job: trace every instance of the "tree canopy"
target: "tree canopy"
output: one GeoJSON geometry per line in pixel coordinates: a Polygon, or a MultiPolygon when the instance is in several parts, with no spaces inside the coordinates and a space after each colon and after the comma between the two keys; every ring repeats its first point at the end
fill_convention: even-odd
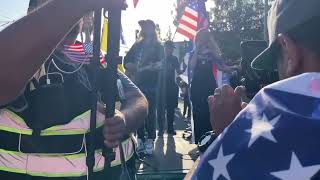
{"type": "MultiPolygon", "coordinates": [[[[210,1],[214,1],[216,7],[210,9],[209,13],[210,21],[210,28],[222,51],[222,55],[227,62],[240,60],[241,54],[240,45],[241,41],[248,40],[260,40],[264,39],[264,0],[207,0],[210,1]]],[[[180,19],[185,7],[190,0],[177,0],[176,15],[175,25],[178,25],[178,19],[180,19]]]]}
{"type": "Polygon", "coordinates": [[[240,59],[241,54],[240,45],[241,41],[246,40],[262,40],[264,37],[264,5],[263,0],[214,0],[216,6],[209,11],[211,19],[210,24],[210,28],[218,42],[222,51],[222,54],[226,61],[234,61],[240,59]]]}

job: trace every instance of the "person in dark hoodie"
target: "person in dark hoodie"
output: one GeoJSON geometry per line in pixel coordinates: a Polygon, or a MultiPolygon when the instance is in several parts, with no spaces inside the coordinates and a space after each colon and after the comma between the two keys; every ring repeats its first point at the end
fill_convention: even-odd
{"type": "Polygon", "coordinates": [[[147,98],[149,103],[149,114],[145,121],[145,126],[138,130],[138,152],[143,152],[150,156],[153,153],[154,147],[154,141],[156,137],[156,122],[157,98],[159,91],[158,92],[160,81],[160,74],[163,62],[164,56],[164,51],[163,47],[159,41],[157,36],[156,27],[155,23],[151,20],[142,20],[138,22],[141,27],[140,37],[136,43],[132,46],[127,54],[124,59],[124,65],[128,74],[130,74],[131,77],[147,98]],[[147,134],[144,134],[146,130],[147,134]]]}

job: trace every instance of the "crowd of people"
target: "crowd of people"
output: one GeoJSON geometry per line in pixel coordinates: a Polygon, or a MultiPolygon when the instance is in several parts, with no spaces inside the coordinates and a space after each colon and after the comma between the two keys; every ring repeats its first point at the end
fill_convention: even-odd
{"type": "Polygon", "coordinates": [[[196,180],[225,178],[230,179],[319,179],[320,159],[317,153],[319,146],[319,128],[320,66],[319,59],[320,1],[316,0],[305,1],[297,0],[276,0],[270,10],[268,27],[269,33],[269,47],[252,62],[253,68],[271,71],[278,71],[281,81],[263,88],[248,105],[242,101],[245,91],[244,86],[233,89],[230,85],[219,86],[213,71],[214,67],[225,73],[231,73],[239,67],[226,65],[221,55],[220,49],[211,32],[206,29],[200,29],[194,39],[194,48],[188,55],[188,64],[183,64],[173,53],[176,45],[171,41],[159,42],[156,25],[151,19],[138,21],[141,29],[138,39],[123,59],[125,74],[118,72],[117,77],[121,83],[124,97],[117,98],[120,105],[112,118],[105,118],[105,92],[102,87],[108,83],[109,77],[101,66],[97,71],[98,79],[93,78],[88,53],[83,47],[83,55],[75,54],[72,48],[86,46],[77,39],[83,25],[81,17],[98,8],[124,5],[124,1],[100,0],[70,0],[66,1],[48,0],[30,0],[29,14],[0,32],[0,82],[2,86],[0,97],[0,179],[67,179],[80,180],[88,178],[87,145],[94,144],[93,179],[119,179],[121,175],[121,154],[124,153],[129,178],[135,179],[134,133],[137,137],[137,152],[149,155],[153,155],[155,138],[162,138],[166,130],[167,135],[177,135],[174,126],[175,110],[178,106],[179,91],[182,91],[184,104],[183,117],[192,119],[194,140],[197,144],[203,135],[212,130],[213,141],[202,156],[196,170],[190,172],[190,178],[196,180]],[[90,140],[90,114],[96,114],[97,123],[94,143],[90,140]],[[114,159],[101,152],[105,147],[114,148],[115,155],[114,159]],[[187,70],[188,83],[176,78],[187,70]],[[97,101],[92,101],[95,84],[100,95],[97,101]],[[110,160],[111,171],[106,175],[104,169],[110,160]],[[97,106],[97,112],[90,112],[93,106],[97,106]],[[78,8],[72,8],[76,3],[78,8]]]}
{"type": "Polygon", "coordinates": [[[193,129],[194,143],[198,143],[199,140],[206,132],[211,131],[209,107],[207,100],[209,96],[214,94],[214,90],[219,86],[215,79],[213,70],[215,66],[224,73],[231,73],[239,68],[235,66],[227,66],[221,56],[220,50],[212,34],[208,30],[203,29],[198,32],[194,40],[194,50],[187,54],[189,64],[186,64],[173,55],[175,44],[170,40],[166,41],[162,46],[157,37],[156,26],[152,20],[143,20],[139,22],[141,27],[140,38],[132,47],[124,58],[124,65],[126,68],[126,73],[137,85],[147,97],[149,104],[149,114],[144,127],[138,131],[138,151],[150,155],[154,148],[153,144],[156,137],[156,124],[158,120],[158,137],[162,137],[164,133],[165,120],[167,120],[167,133],[170,135],[176,135],[174,128],[175,110],[178,106],[179,88],[181,88],[184,104],[183,116],[187,115],[187,119],[191,120],[191,113],[193,116],[193,129]],[[188,83],[179,78],[179,75],[185,72],[188,67],[188,83]]]}

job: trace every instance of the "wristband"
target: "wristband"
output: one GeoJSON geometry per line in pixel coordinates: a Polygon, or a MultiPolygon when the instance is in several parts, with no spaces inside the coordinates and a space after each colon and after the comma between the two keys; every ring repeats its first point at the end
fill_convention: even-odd
{"type": "Polygon", "coordinates": [[[218,136],[212,131],[208,131],[210,132],[205,133],[205,135],[203,135],[200,139],[198,143],[198,148],[200,152],[200,153],[204,153],[206,150],[211,144],[218,136]]]}

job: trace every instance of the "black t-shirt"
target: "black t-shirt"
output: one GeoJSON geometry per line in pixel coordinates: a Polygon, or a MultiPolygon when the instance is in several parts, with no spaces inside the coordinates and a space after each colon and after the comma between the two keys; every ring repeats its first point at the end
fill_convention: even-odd
{"type": "Polygon", "coordinates": [[[176,85],[175,80],[176,82],[175,77],[176,77],[175,73],[177,69],[178,71],[179,67],[179,63],[178,58],[172,55],[166,58],[166,64],[165,62],[166,66],[165,68],[166,73],[165,71],[166,82],[167,86],[171,86],[176,85]]]}
{"type": "MultiPolygon", "coordinates": [[[[162,45],[158,42],[151,44],[146,44],[142,41],[133,45],[127,54],[124,59],[124,64],[132,63],[137,64],[137,68],[139,69],[143,69],[146,67],[155,63],[159,63],[163,60],[164,56],[164,51],[162,45]]],[[[159,75],[159,71],[147,70],[142,70],[142,71],[136,73],[137,82],[138,86],[144,89],[147,88],[154,88],[158,85],[159,75]]]]}
{"type": "Polygon", "coordinates": [[[61,53],[55,52],[44,65],[44,69],[49,75],[40,77],[39,81],[34,79],[27,85],[24,92],[17,101],[12,103],[9,107],[13,107],[13,109],[18,115],[22,117],[30,128],[41,130],[56,125],[66,124],[76,117],[89,110],[91,106],[91,85],[85,65],[77,71],[69,74],[60,72],[56,67],[56,66],[64,71],[71,72],[76,70],[81,65],[79,64],[72,63],[61,53]],[[21,102],[25,100],[26,108],[20,111],[15,111],[21,102]],[[47,78],[48,76],[51,84],[47,84],[47,78]],[[35,85],[35,89],[31,88],[35,85]]]}
{"type": "Polygon", "coordinates": [[[203,58],[204,59],[201,58],[197,59],[197,63],[193,73],[193,78],[191,84],[191,96],[196,97],[194,96],[201,97],[202,97],[206,99],[209,95],[212,95],[217,87],[216,81],[213,74],[213,69],[212,71],[213,64],[211,59],[203,58]]]}

